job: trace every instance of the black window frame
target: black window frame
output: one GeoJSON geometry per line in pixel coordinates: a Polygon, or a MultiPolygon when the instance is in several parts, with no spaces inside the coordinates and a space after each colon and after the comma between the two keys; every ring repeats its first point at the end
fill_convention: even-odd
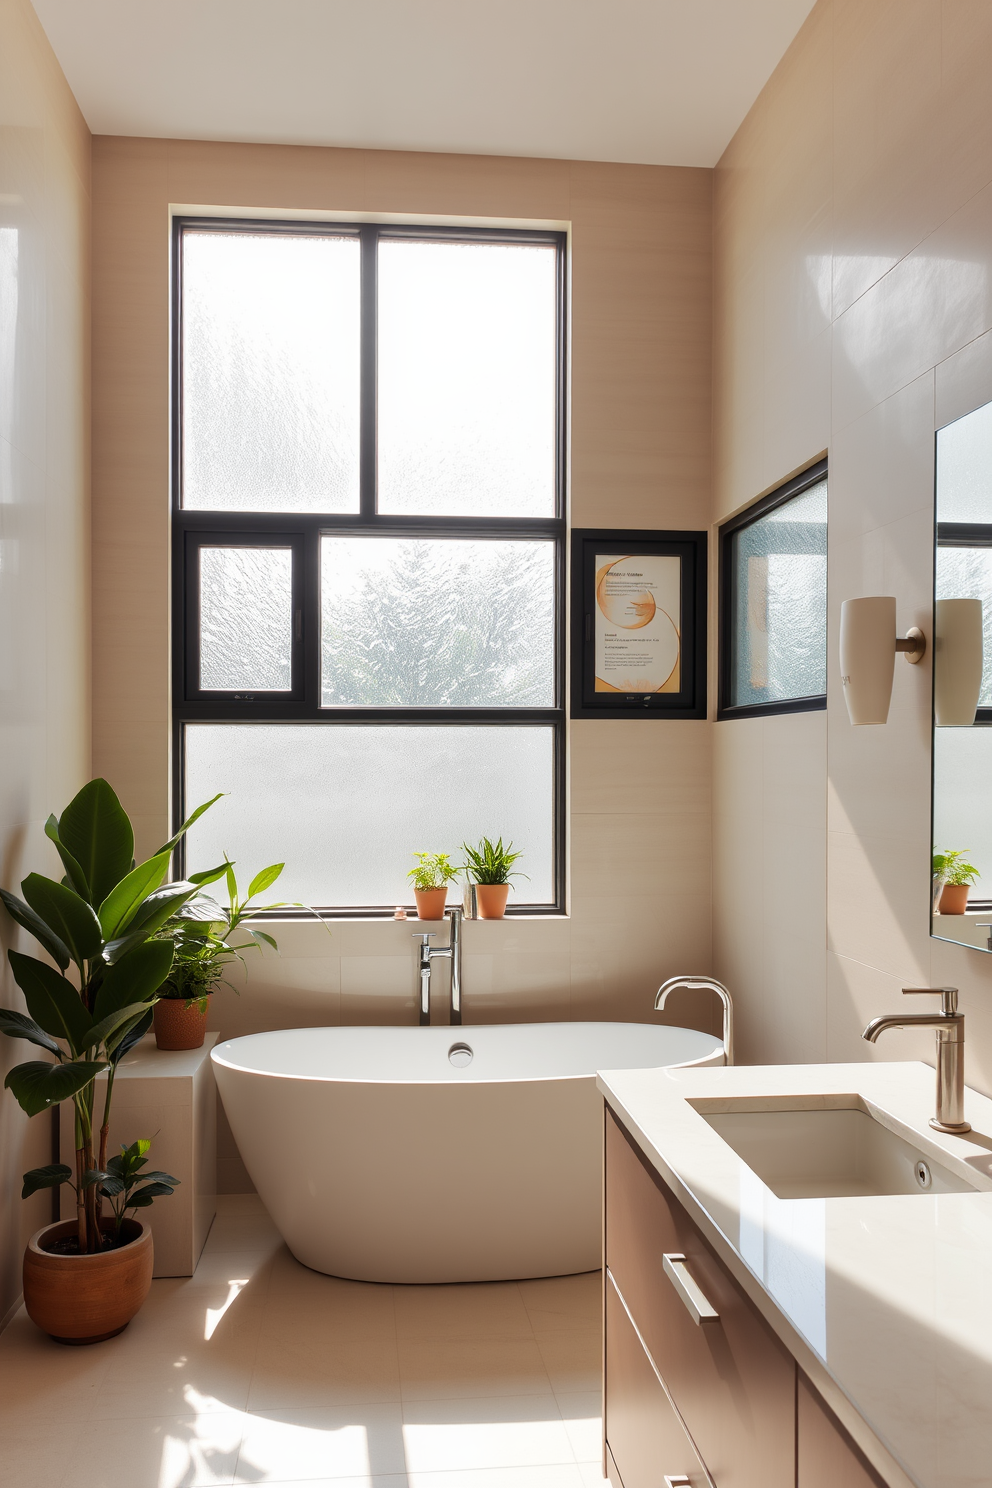
{"type": "MultiPolygon", "coordinates": [[[[550,902],[513,904],[506,913],[519,917],[566,914],[566,727],[565,642],[567,409],[566,310],[567,235],[562,231],[455,227],[406,224],[185,216],[173,218],[171,305],[172,714],[172,793],[175,828],[181,824],[185,802],[185,726],[192,723],[304,723],[330,727],[356,727],[372,723],[398,727],[425,724],[453,727],[492,725],[551,728],[553,744],[553,898],[550,902]],[[199,232],[356,237],[361,244],[360,508],[348,514],[193,510],[182,506],[182,238],[188,230],[199,232]],[[556,251],[556,418],[555,509],[549,517],[511,518],[392,515],[376,511],[376,467],[377,245],[381,238],[545,244],[556,251]],[[546,708],[322,707],[320,701],[320,538],[325,533],[357,536],[550,541],[554,554],[554,705],[546,708]],[[289,692],[204,693],[199,687],[199,548],[222,545],[293,546],[293,685],[289,692]]],[[[316,906],[326,918],[389,917],[392,905],[316,906]]],[[[183,844],[177,851],[176,872],[185,872],[183,844]]],[[[306,912],[287,908],[277,916],[291,919],[306,912]]]]}
{"type": "MultiPolygon", "coordinates": [[[[718,530],[719,591],[718,644],[718,694],[717,721],[825,710],[827,703],[826,692],[805,697],[750,704],[733,703],[734,627],[737,597],[737,578],[733,557],[733,540],[737,533],[824,480],[828,474],[828,460],[822,458],[720,526],[718,530]]],[[[823,642],[826,648],[826,625],[823,642]]]]}

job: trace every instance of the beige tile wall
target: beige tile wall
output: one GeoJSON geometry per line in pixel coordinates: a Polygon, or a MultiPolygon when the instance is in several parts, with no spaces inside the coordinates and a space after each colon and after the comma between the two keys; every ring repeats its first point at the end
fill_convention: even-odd
{"type": "MultiPolygon", "coordinates": [[[[43,835],[43,823],[52,809],[59,810],[86,779],[89,771],[89,410],[88,403],[89,309],[90,143],[88,131],[28,0],[0,0],[0,636],[0,883],[14,887],[30,870],[53,871],[57,862],[43,835]]],[[[43,1115],[28,1124],[8,1091],[0,1099],[0,1326],[19,1293],[21,1256],[26,1236],[50,1218],[49,1195],[39,1194],[22,1205],[19,1195],[23,1169],[50,1160],[50,1125],[43,1115]]],[[[38,1051],[0,1038],[0,1074],[38,1051]]],[[[5,1005],[24,1009],[2,959],[0,997],[5,1005]]],[[[3,950],[19,942],[8,920],[3,927],[3,950]]]]}
{"type": "Polygon", "coordinates": [[[983,0],[820,0],[717,167],[715,187],[715,487],[717,519],[722,519],[828,448],[830,459],[828,714],[717,725],[714,749],[715,957],[739,993],[742,1055],[751,1059],[932,1058],[932,1036],[896,1033],[872,1049],[858,1035],[870,1015],[898,1006],[903,983],[960,984],[968,1022],[968,1080],[987,1092],[992,1086],[992,958],[929,939],[929,668],[898,665],[887,727],[851,729],[838,682],[836,639],[840,602],[860,594],[895,593],[900,629],[916,623],[931,633],[933,430],[992,396],[992,8],[983,0]]]}
{"type": "MultiPolygon", "coordinates": [[[[139,846],[153,849],[167,832],[169,797],[168,549],[168,235],[170,206],[430,215],[571,225],[571,519],[578,526],[703,528],[710,511],[711,172],[703,170],[99,137],[94,142],[94,765],[113,781],[139,826],[139,846]]],[[[710,727],[707,723],[578,722],[571,726],[571,919],[466,927],[465,998],[468,1019],[643,1018],[660,981],[678,970],[710,968],[710,727]]],[[[229,991],[217,999],[214,1021],[224,1035],[292,1024],[410,1020],[414,1013],[414,954],[409,925],[347,923],[331,927],[290,926],[280,931],[281,955],[256,961],[238,1000],[229,991]]],[[[234,1190],[245,1185],[233,1148],[222,1135],[222,1182],[234,1190]]]]}

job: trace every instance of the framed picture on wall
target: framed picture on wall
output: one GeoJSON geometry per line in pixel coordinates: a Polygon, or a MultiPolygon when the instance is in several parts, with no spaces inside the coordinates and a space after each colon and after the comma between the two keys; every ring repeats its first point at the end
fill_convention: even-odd
{"type": "Polygon", "coordinates": [[[571,718],[651,717],[695,719],[706,717],[706,570],[707,536],[706,532],[579,529],[572,531],[571,564],[571,718]]]}

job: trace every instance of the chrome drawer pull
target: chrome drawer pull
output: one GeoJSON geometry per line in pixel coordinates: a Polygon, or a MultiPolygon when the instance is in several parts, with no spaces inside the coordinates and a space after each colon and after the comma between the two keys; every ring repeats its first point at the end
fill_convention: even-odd
{"type": "Polygon", "coordinates": [[[685,1475],[669,1476],[665,1475],[664,1480],[665,1488],[691,1488],[690,1479],[685,1475]]]}
{"type": "Polygon", "coordinates": [[[699,1325],[704,1322],[718,1319],[719,1314],[712,1306],[689,1272],[684,1254],[671,1253],[663,1255],[663,1269],[695,1323],[699,1325]]]}

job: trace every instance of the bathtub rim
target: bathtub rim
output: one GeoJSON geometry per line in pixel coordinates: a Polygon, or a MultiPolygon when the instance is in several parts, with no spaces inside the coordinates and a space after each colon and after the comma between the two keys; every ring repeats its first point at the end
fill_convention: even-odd
{"type": "MultiPolygon", "coordinates": [[[[248,1038],[286,1032],[306,1033],[345,1028],[356,1031],[373,1032],[400,1027],[415,1030],[418,1025],[336,1025],[332,1024],[300,1028],[262,1030],[254,1034],[239,1035],[216,1044],[210,1052],[211,1062],[235,1073],[274,1079],[338,1085],[367,1085],[433,1087],[457,1090],[486,1085],[533,1084],[595,1079],[600,1067],[574,1074],[512,1075],[481,1079],[445,1080],[396,1077],[317,1075],[249,1067],[222,1057],[221,1052],[225,1046],[248,1038]]],[[[631,1023],[628,1027],[675,1028],[713,1040],[713,1048],[692,1059],[660,1064],[648,1063],[621,1067],[625,1069],[673,1070],[704,1066],[714,1061],[716,1068],[726,1064],[726,1048],[721,1037],[681,1025],[668,1025],[631,1023]]],[[[542,1022],[457,1025],[430,1025],[449,1032],[456,1037],[468,1034],[472,1029],[569,1027],[568,1023],[547,1020],[542,1022]]],[[[620,1020],[575,1020],[588,1025],[620,1020]]]]}

